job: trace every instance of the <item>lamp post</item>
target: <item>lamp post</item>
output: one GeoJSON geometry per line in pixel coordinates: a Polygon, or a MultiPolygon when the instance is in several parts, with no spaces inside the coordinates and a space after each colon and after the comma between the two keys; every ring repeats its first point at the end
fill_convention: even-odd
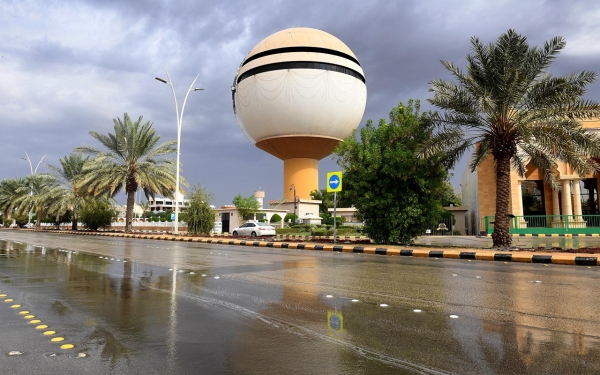
{"type": "Polygon", "coordinates": [[[297,202],[296,191],[295,184],[292,184],[290,187],[289,191],[293,191],[294,197],[294,224],[296,224],[296,216],[297,202]]]}
{"type": "MultiPolygon", "coordinates": [[[[28,162],[30,166],[30,173],[31,175],[35,175],[39,166],[45,157],[46,155],[43,156],[40,160],[36,166],[35,170],[33,169],[31,161],[29,156],[25,150],[26,158],[20,158],[27,161],[29,161],[28,162]]],[[[28,221],[28,227],[30,226],[31,222],[32,213],[29,210],[28,221]]],[[[30,196],[32,196],[32,189],[30,186],[30,196]]],[[[39,221],[42,218],[38,218],[39,221]]]]}
{"type": "Polygon", "coordinates": [[[174,86],[165,66],[165,70],[168,81],[157,77],[155,79],[170,86],[171,87],[174,99],[176,112],[177,132],[177,146],[176,167],[177,171],[176,178],[176,185],[174,197],[175,201],[175,217],[174,234],[177,235],[178,233],[179,208],[178,195],[180,187],[180,154],[181,132],[183,114],[189,93],[193,91],[201,91],[205,89],[201,88],[193,88],[194,85],[200,74],[198,74],[190,86],[186,94],[180,113],[174,86]]]}

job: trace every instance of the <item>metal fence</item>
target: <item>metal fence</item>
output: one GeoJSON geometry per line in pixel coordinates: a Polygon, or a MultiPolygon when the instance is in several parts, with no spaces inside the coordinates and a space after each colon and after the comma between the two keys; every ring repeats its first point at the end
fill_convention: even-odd
{"type": "MultiPolygon", "coordinates": [[[[530,216],[516,216],[510,218],[509,225],[511,234],[600,234],[600,215],[532,215],[530,216]]],[[[486,216],[482,221],[482,228],[488,235],[494,232],[494,216],[486,216]]]]}

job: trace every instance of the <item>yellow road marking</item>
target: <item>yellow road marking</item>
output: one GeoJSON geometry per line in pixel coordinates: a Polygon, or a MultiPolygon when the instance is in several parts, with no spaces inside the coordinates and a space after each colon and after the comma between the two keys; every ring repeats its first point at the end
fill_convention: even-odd
{"type": "Polygon", "coordinates": [[[22,306],[19,304],[14,304],[16,305],[12,305],[11,308],[16,308],[14,309],[19,308],[22,306]]]}
{"type": "Polygon", "coordinates": [[[19,314],[21,315],[25,315],[29,314],[29,311],[20,311],[19,314]]]}
{"type": "Polygon", "coordinates": [[[57,333],[54,331],[49,330],[51,331],[46,331],[42,334],[47,336],[49,335],[53,335],[57,333]]]}
{"type": "Polygon", "coordinates": [[[35,319],[30,321],[29,320],[29,324],[36,324],[41,323],[41,320],[37,319],[35,319]]]}
{"type": "Polygon", "coordinates": [[[74,348],[74,345],[72,344],[63,344],[62,346],[61,344],[61,349],[70,349],[74,348]]]}
{"type": "Polygon", "coordinates": [[[48,328],[48,326],[46,325],[40,325],[36,326],[37,327],[35,328],[39,330],[48,328]]]}
{"type": "Polygon", "coordinates": [[[51,342],[59,342],[64,341],[64,338],[62,337],[55,337],[51,339],[51,342]]]}
{"type": "Polygon", "coordinates": [[[32,319],[36,316],[32,315],[28,315],[24,316],[24,319],[32,319]]]}
{"type": "Polygon", "coordinates": [[[5,299],[5,301],[3,302],[9,303],[15,301],[12,299],[5,299]]]}

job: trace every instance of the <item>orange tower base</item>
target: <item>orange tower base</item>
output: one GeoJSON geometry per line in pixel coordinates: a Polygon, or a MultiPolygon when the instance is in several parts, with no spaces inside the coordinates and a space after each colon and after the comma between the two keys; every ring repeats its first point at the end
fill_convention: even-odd
{"type": "Polygon", "coordinates": [[[311,199],[310,192],[318,189],[318,160],[309,158],[293,158],[284,160],[284,197],[290,201],[294,201],[294,190],[289,191],[293,183],[296,191],[296,197],[303,199],[311,199]]]}

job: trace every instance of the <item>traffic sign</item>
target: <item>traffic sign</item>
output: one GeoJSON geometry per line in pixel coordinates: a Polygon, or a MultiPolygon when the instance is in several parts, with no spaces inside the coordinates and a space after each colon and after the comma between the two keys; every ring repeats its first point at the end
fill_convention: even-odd
{"type": "Polygon", "coordinates": [[[335,192],[342,191],[342,172],[340,171],[338,172],[331,172],[327,173],[327,192],[335,192]]]}
{"type": "Polygon", "coordinates": [[[327,320],[328,318],[328,327],[330,330],[339,331],[339,332],[343,331],[343,316],[341,312],[333,310],[329,310],[328,313],[327,320]]]}

